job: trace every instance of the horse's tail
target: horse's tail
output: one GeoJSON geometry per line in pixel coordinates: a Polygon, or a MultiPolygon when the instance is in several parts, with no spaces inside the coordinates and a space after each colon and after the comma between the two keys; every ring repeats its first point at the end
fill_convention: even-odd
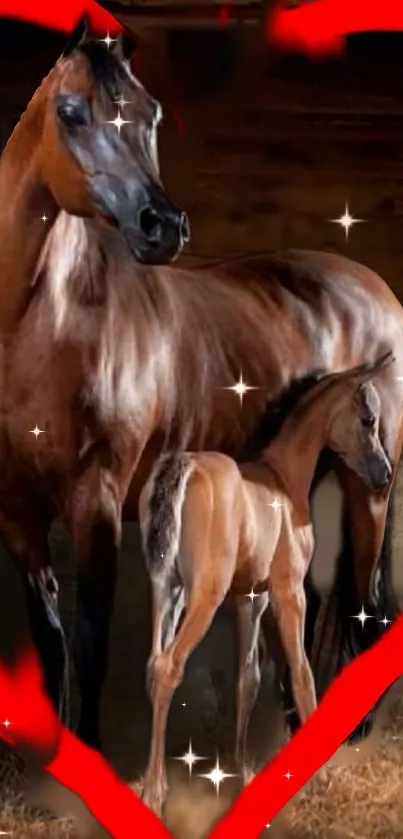
{"type": "Polygon", "coordinates": [[[195,467],[195,459],[187,453],[168,453],[161,456],[152,472],[149,480],[142,493],[140,503],[140,526],[143,549],[148,569],[151,574],[156,574],[173,566],[179,547],[181,530],[181,515],[187,483],[195,467]]]}
{"type": "MultiPolygon", "coordinates": [[[[392,584],[392,529],[394,513],[394,496],[396,484],[394,484],[389,499],[383,545],[378,562],[373,589],[367,603],[358,603],[358,596],[354,581],[353,549],[348,511],[344,508],[343,535],[341,551],[339,555],[334,585],[329,595],[322,604],[316,625],[317,635],[315,640],[316,654],[313,662],[317,680],[318,694],[322,693],[329,683],[329,664],[333,663],[335,670],[334,675],[347,663],[370,647],[381,637],[385,630],[385,620],[392,621],[397,618],[399,611],[392,584]],[[361,606],[370,617],[364,623],[353,617],[361,612],[361,606]],[[337,662],[333,656],[337,649],[337,662]]],[[[378,703],[362,721],[348,739],[352,740],[366,735],[372,727],[374,716],[378,703]]]]}

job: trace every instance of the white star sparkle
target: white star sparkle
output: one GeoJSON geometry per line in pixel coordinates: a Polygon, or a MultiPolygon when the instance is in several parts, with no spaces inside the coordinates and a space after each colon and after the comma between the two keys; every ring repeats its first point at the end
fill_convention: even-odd
{"type": "Polygon", "coordinates": [[[227,778],[236,777],[234,774],[228,773],[223,772],[219,764],[219,760],[217,756],[216,764],[213,769],[209,773],[198,776],[209,780],[215,787],[218,795],[220,784],[227,778]]]}
{"type": "Polygon", "coordinates": [[[293,776],[289,771],[289,770],[284,774],[283,778],[284,777],[289,781],[293,776]]]}
{"type": "Polygon", "coordinates": [[[378,622],[383,624],[385,628],[391,621],[388,619],[387,618],[385,614],[383,618],[384,619],[379,620],[378,622]]]}
{"type": "Polygon", "coordinates": [[[119,136],[123,125],[128,124],[132,122],[132,120],[126,120],[122,118],[121,112],[119,109],[118,114],[116,118],[112,120],[107,120],[106,122],[113,125],[117,128],[119,136]]]}
{"type": "Polygon", "coordinates": [[[100,39],[99,38],[100,43],[104,43],[106,46],[108,50],[109,50],[112,43],[115,43],[117,39],[111,37],[109,32],[107,32],[107,34],[104,38],[100,39]]]}
{"type": "Polygon", "coordinates": [[[233,391],[239,398],[242,407],[243,402],[243,398],[248,391],[259,389],[252,386],[247,385],[244,381],[241,372],[238,382],[231,386],[226,387],[224,389],[233,391]]]}
{"type": "Polygon", "coordinates": [[[127,105],[132,103],[128,100],[125,100],[125,99],[122,93],[119,99],[115,101],[115,105],[116,104],[122,109],[127,105]]]}
{"type": "Polygon", "coordinates": [[[255,593],[252,588],[251,590],[246,596],[251,600],[252,604],[254,600],[255,599],[259,597],[259,594],[255,593]]]}
{"type": "Polygon", "coordinates": [[[174,758],[183,762],[188,768],[190,777],[192,775],[193,765],[197,762],[201,760],[205,760],[207,758],[200,756],[193,752],[192,745],[191,741],[189,741],[189,746],[187,751],[181,756],[174,758]]]}
{"type": "Polygon", "coordinates": [[[275,512],[281,507],[282,507],[282,503],[278,501],[279,500],[275,497],[273,501],[267,505],[273,508],[275,512]]]}
{"type": "Polygon", "coordinates": [[[328,220],[332,223],[336,223],[343,227],[345,232],[346,240],[348,239],[349,231],[351,227],[355,224],[364,222],[365,220],[361,219],[357,219],[352,216],[349,211],[348,205],[346,202],[345,212],[339,218],[328,220]]]}
{"type": "Polygon", "coordinates": [[[49,220],[45,213],[44,213],[42,217],[41,218],[41,219],[44,223],[49,220]]]}
{"type": "Polygon", "coordinates": [[[44,431],[38,428],[37,424],[34,429],[30,430],[30,433],[34,434],[36,438],[37,439],[40,434],[44,433],[44,431]]]}
{"type": "Polygon", "coordinates": [[[362,626],[362,628],[365,624],[366,620],[367,620],[374,616],[368,615],[365,611],[364,607],[363,605],[359,614],[352,616],[354,618],[360,621],[362,626]]]}
{"type": "Polygon", "coordinates": [[[7,730],[8,728],[11,724],[11,723],[7,718],[3,721],[2,725],[4,725],[7,730]]]}

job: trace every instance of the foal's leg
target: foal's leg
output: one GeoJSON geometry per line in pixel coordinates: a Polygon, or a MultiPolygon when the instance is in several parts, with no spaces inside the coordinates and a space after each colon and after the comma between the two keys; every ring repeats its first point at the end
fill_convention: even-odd
{"type": "Polygon", "coordinates": [[[291,683],[295,703],[301,723],[305,721],[316,708],[317,704],[314,678],[304,646],[304,631],[306,608],[306,599],[302,577],[299,581],[292,580],[288,586],[282,581],[281,585],[277,585],[272,575],[272,597],[273,607],[278,623],[281,640],[290,670],[291,683]]]}
{"type": "Polygon", "coordinates": [[[185,603],[184,588],[182,584],[173,585],[162,576],[151,576],[152,590],[152,602],[153,622],[151,650],[147,665],[147,689],[151,700],[152,692],[152,684],[154,669],[154,661],[173,640],[185,603]]]}
{"type": "Polygon", "coordinates": [[[260,686],[261,676],[259,661],[259,637],[261,617],[268,604],[269,598],[266,591],[253,600],[245,596],[236,596],[236,611],[238,628],[239,658],[237,693],[237,714],[235,760],[245,778],[247,734],[248,725],[252,709],[260,686]]]}
{"type": "Polygon", "coordinates": [[[149,760],[144,782],[143,799],[156,813],[160,815],[167,791],[167,781],[164,760],[164,748],[167,719],[173,694],[183,678],[185,665],[191,653],[206,634],[217,610],[223,601],[227,592],[227,587],[215,585],[214,579],[194,579],[185,617],[177,635],[168,647],[154,658],[152,676],[150,680],[153,711],[152,736],[149,760]]]}

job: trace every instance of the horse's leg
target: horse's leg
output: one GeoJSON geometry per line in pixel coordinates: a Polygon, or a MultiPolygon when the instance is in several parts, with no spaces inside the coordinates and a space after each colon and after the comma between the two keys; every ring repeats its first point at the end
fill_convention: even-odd
{"type": "Polygon", "coordinates": [[[121,513],[125,487],[104,466],[100,456],[94,456],[92,461],[76,480],[70,491],[66,508],[66,522],[72,536],[79,565],[77,584],[77,613],[74,632],[73,652],[81,696],[81,710],[77,733],[81,739],[96,748],[100,748],[100,706],[101,692],[106,676],[109,635],[117,578],[117,561],[121,538],[121,513]]]}
{"type": "Polygon", "coordinates": [[[58,601],[58,584],[52,568],[48,539],[48,522],[42,522],[39,513],[33,525],[31,521],[32,505],[27,516],[27,521],[18,522],[14,519],[11,523],[6,516],[0,515],[0,529],[7,547],[21,575],[25,593],[29,623],[33,642],[40,658],[43,670],[46,690],[62,721],[67,724],[69,720],[69,660],[65,636],[60,616],[58,601]]]}
{"type": "Polygon", "coordinates": [[[236,596],[236,611],[238,630],[238,642],[239,646],[238,659],[239,663],[237,689],[237,710],[235,760],[242,774],[246,780],[246,753],[248,725],[253,706],[259,689],[261,678],[259,659],[259,637],[261,617],[267,607],[269,598],[266,591],[253,600],[244,596],[236,596]]]}
{"type": "Polygon", "coordinates": [[[154,658],[152,677],[150,673],[151,697],[153,708],[152,736],[149,760],[144,782],[143,798],[156,813],[160,815],[167,791],[167,782],[164,755],[165,735],[168,715],[173,694],[183,678],[185,665],[191,653],[207,632],[218,608],[224,600],[227,588],[214,586],[214,580],[204,578],[200,580],[195,578],[183,622],[175,638],[167,648],[154,658]]]}
{"type": "MultiPolygon", "coordinates": [[[[344,492],[345,513],[344,542],[338,565],[335,584],[327,602],[322,631],[323,642],[319,651],[316,672],[325,686],[328,660],[334,658],[335,640],[330,628],[333,622],[339,635],[337,669],[357,655],[369,648],[385,631],[381,620],[385,617],[392,621],[397,615],[397,606],[391,582],[391,528],[389,524],[392,513],[391,503],[394,491],[394,481],[400,458],[403,435],[403,425],[392,421],[393,405],[389,405],[390,426],[389,435],[384,430],[384,443],[393,467],[393,478],[388,490],[381,494],[373,494],[352,471],[342,463],[337,464],[337,472],[344,492]],[[363,626],[354,616],[360,613],[362,606],[370,617],[363,626]]],[[[359,725],[350,736],[351,741],[366,735],[373,721],[373,710],[359,725]]]]}

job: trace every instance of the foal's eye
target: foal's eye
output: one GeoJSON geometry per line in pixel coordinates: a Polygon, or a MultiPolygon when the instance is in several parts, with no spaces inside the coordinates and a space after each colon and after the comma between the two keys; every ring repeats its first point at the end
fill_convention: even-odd
{"type": "Polygon", "coordinates": [[[375,417],[370,415],[366,415],[366,416],[361,417],[361,423],[364,427],[369,429],[374,427],[376,422],[375,417]]]}
{"type": "Polygon", "coordinates": [[[60,95],[58,98],[56,108],[57,114],[59,118],[66,127],[76,127],[89,125],[90,121],[90,111],[88,103],[83,97],[76,95],[60,95]]]}

